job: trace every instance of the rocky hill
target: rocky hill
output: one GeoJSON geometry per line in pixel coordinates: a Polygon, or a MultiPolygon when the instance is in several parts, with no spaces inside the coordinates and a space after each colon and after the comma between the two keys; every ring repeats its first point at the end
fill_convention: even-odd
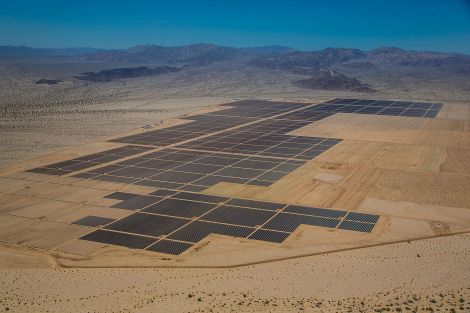
{"type": "Polygon", "coordinates": [[[174,72],[180,71],[180,68],[167,66],[157,67],[151,68],[143,66],[141,67],[119,68],[107,70],[96,72],[85,72],[80,75],[75,77],[80,80],[95,82],[108,82],[114,80],[126,78],[133,78],[145,76],[151,76],[174,72]]]}
{"type": "Polygon", "coordinates": [[[322,70],[314,73],[310,78],[298,80],[292,83],[297,87],[319,90],[340,90],[344,91],[367,92],[372,92],[376,91],[368,85],[362,82],[355,78],[349,77],[343,74],[335,72],[331,70],[328,71],[322,70]]]}
{"type": "Polygon", "coordinates": [[[42,84],[51,85],[55,85],[63,81],[55,79],[40,79],[36,81],[35,80],[35,84],[42,84]]]}

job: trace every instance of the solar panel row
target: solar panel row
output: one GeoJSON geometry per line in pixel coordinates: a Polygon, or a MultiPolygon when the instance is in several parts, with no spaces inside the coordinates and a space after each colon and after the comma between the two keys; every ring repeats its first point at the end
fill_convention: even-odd
{"type": "Polygon", "coordinates": [[[77,171],[97,166],[134,155],[142,153],[153,148],[134,146],[125,146],[119,148],[113,149],[68,160],[47,165],[42,167],[35,168],[28,170],[30,172],[61,176],[77,171]]]}

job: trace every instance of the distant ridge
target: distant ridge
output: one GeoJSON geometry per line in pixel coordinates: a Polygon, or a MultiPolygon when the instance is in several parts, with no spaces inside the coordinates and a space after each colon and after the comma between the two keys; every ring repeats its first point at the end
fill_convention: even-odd
{"type": "Polygon", "coordinates": [[[226,47],[209,44],[195,44],[192,45],[169,47],[154,45],[143,45],[131,47],[125,50],[111,50],[98,52],[87,56],[87,59],[95,61],[122,62],[134,62],[153,63],[158,62],[173,63],[182,62],[196,64],[207,64],[216,61],[220,61],[237,58],[242,56],[243,52],[236,48],[226,47]]]}
{"type": "Polygon", "coordinates": [[[98,49],[87,47],[57,48],[59,49],[39,48],[35,48],[24,46],[0,46],[0,57],[7,58],[24,58],[47,57],[73,57],[96,53],[97,52],[103,49],[98,49]]]}
{"type": "Polygon", "coordinates": [[[87,57],[90,60],[95,60],[117,62],[161,62],[174,63],[183,62],[191,64],[207,64],[218,61],[231,60],[239,58],[251,56],[274,55],[296,51],[290,47],[276,46],[239,48],[228,47],[209,44],[193,44],[191,45],[168,47],[153,45],[143,45],[137,46],[124,50],[115,50],[98,52],[87,57]]]}
{"type": "Polygon", "coordinates": [[[242,48],[229,47],[205,43],[168,47],[156,45],[141,45],[123,49],[105,50],[107,49],[82,48],[46,49],[21,46],[0,46],[0,58],[78,58],[85,61],[90,61],[119,63],[160,64],[166,65],[177,64],[199,66],[221,61],[242,60],[248,65],[270,69],[285,70],[300,74],[312,74],[319,70],[331,68],[338,65],[348,66],[357,69],[372,69],[383,66],[400,66],[413,67],[417,69],[426,69],[450,71],[455,73],[470,74],[470,55],[461,54],[424,51],[414,51],[391,47],[383,47],[368,51],[346,48],[328,48],[316,51],[299,51],[288,47],[280,46],[248,47],[242,48]]]}
{"type": "Polygon", "coordinates": [[[275,56],[261,56],[253,60],[250,64],[260,67],[286,70],[301,74],[310,74],[323,69],[327,69],[335,65],[350,64],[356,67],[366,67],[373,68],[379,66],[390,65],[445,70],[461,73],[470,73],[470,56],[462,54],[421,51],[413,51],[390,47],[383,47],[366,52],[356,49],[334,48],[329,48],[317,51],[311,51],[307,52],[297,51],[275,56]]]}
{"type": "Polygon", "coordinates": [[[167,47],[158,45],[140,45],[131,47],[127,49],[98,49],[86,47],[78,48],[49,49],[47,48],[35,48],[23,46],[0,46],[0,58],[24,58],[47,57],[86,57],[87,60],[117,62],[138,62],[142,63],[159,62],[168,62],[173,63],[178,62],[201,63],[207,63],[237,58],[247,56],[273,55],[296,51],[293,48],[275,45],[258,47],[246,47],[240,48],[228,47],[211,44],[192,44],[188,45],[167,47]]]}

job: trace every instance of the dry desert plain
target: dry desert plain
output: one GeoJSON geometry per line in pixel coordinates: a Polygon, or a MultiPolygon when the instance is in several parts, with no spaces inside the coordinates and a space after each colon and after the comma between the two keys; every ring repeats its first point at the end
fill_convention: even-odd
{"type": "MultiPolygon", "coordinates": [[[[465,102],[466,93],[445,93],[446,88],[416,87],[413,92],[397,89],[368,95],[339,92],[302,91],[291,86],[285,76],[260,71],[238,74],[246,80],[232,79],[236,86],[229,83],[234,71],[230,64],[226,68],[227,78],[221,81],[220,74],[192,73],[185,90],[183,73],[175,74],[175,87],[159,78],[116,83],[94,86],[43,86],[25,87],[21,97],[15,94],[18,90],[4,87],[2,129],[2,157],[4,166],[0,171],[1,305],[4,311],[19,312],[299,312],[470,311],[470,193],[470,135],[470,105],[465,102]],[[92,214],[118,219],[130,213],[109,207],[117,202],[103,197],[115,191],[147,194],[157,188],[76,178],[71,175],[55,176],[25,172],[32,168],[122,146],[108,139],[149,131],[138,127],[149,124],[152,130],[188,122],[176,117],[199,109],[199,113],[220,111],[211,105],[228,103],[239,98],[259,98],[315,104],[336,97],[372,98],[438,101],[444,104],[436,118],[384,116],[339,113],[293,131],[289,135],[322,137],[343,139],[338,144],[267,187],[220,183],[201,191],[206,194],[287,203],[378,214],[380,218],[370,234],[302,225],[281,244],[214,235],[209,236],[179,256],[175,256],[86,241],[77,239],[95,229],[71,224],[78,218],[92,214]],[[204,83],[197,84],[194,75],[204,75],[204,83]],[[58,95],[57,104],[50,106],[52,95],[58,95]],[[6,105],[15,99],[19,101],[13,109],[6,105]],[[128,94],[116,96],[116,90],[128,90],[128,94]],[[25,99],[26,95],[36,95],[35,99],[25,99]],[[71,102],[63,100],[67,94],[71,102]],[[86,99],[98,95],[103,98],[86,99]]],[[[19,85],[20,78],[1,82],[8,86],[19,85]]]]}

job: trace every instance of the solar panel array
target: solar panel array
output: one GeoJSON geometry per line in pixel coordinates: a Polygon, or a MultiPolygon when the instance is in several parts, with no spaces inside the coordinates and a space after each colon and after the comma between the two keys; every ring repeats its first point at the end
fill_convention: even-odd
{"type": "Polygon", "coordinates": [[[189,142],[181,145],[182,148],[229,153],[249,154],[259,156],[286,158],[293,158],[299,160],[309,160],[314,158],[332,147],[342,141],[339,139],[334,139],[314,137],[290,136],[261,130],[257,131],[249,131],[242,127],[241,130],[225,132],[189,142]]]}
{"type": "Polygon", "coordinates": [[[131,158],[127,155],[116,155],[116,149],[101,153],[62,162],[31,170],[33,172],[60,175],[70,174],[74,170],[81,170],[73,177],[130,184],[195,191],[200,191],[221,182],[225,182],[261,186],[269,186],[297,168],[330,148],[341,141],[336,139],[292,136],[284,134],[308,124],[310,122],[296,122],[274,119],[285,113],[305,108],[306,104],[259,101],[241,101],[230,104],[231,107],[216,112],[187,117],[194,122],[115,139],[111,141],[130,143],[137,146],[128,146],[118,149],[134,149],[136,154],[141,154],[152,146],[164,146],[177,143],[176,149],[166,149],[131,158]],[[190,139],[209,135],[208,139],[190,139]],[[237,126],[239,130],[222,131],[237,126]],[[114,163],[104,166],[103,161],[114,163]]]}
{"type": "MultiPolygon", "coordinates": [[[[130,215],[116,221],[111,221],[104,226],[80,238],[85,240],[176,255],[180,254],[189,249],[195,244],[212,234],[216,234],[268,242],[281,243],[301,225],[307,225],[360,232],[370,233],[379,219],[379,215],[333,209],[291,205],[280,203],[216,196],[190,192],[159,189],[147,195],[117,192],[105,196],[120,201],[111,207],[133,211],[130,215]]],[[[82,219],[74,223],[85,225],[82,219]]],[[[88,217],[87,219],[94,219],[97,217],[88,217]]]]}
{"type": "MultiPolygon", "coordinates": [[[[128,160],[129,156],[139,154],[155,147],[174,145],[180,149],[219,152],[232,155],[220,156],[226,158],[239,158],[234,154],[301,160],[311,160],[341,141],[340,139],[291,136],[287,133],[338,113],[349,113],[421,117],[430,118],[435,117],[443,104],[422,102],[382,100],[346,99],[340,98],[316,105],[262,101],[242,101],[230,103],[228,108],[215,112],[187,117],[188,123],[119,138],[110,141],[132,144],[131,145],[28,170],[34,172],[60,176],[87,169],[98,167],[103,164],[126,158],[126,162],[121,162],[81,174],[77,177],[111,181],[129,184],[135,183],[143,177],[149,177],[160,173],[160,168],[150,163],[141,162],[145,157],[128,160]],[[143,169],[130,168],[122,170],[121,166],[133,166],[137,164],[143,169]],[[115,175],[97,175],[113,171],[115,175]]],[[[246,183],[247,177],[232,177],[233,171],[227,169],[227,175],[214,175],[230,177],[229,182],[246,183]]],[[[251,180],[251,184],[268,186],[269,179],[251,180]]],[[[166,186],[171,188],[173,183],[179,184],[176,178],[168,179],[167,175],[163,175],[163,181],[170,183],[166,186]]],[[[282,174],[270,174],[264,177],[271,177],[271,182],[275,176],[282,177],[282,174]]],[[[190,190],[197,191],[201,187],[186,187],[190,190]]],[[[221,179],[217,177],[208,179],[214,182],[221,179]]],[[[185,160],[175,160],[181,163],[185,160]]],[[[272,162],[267,158],[265,162],[272,162]]],[[[192,151],[187,154],[196,154],[192,151]]],[[[163,187],[160,183],[157,187],[163,187]]]]}
{"type": "Polygon", "coordinates": [[[327,117],[337,113],[346,113],[365,114],[378,115],[401,116],[411,117],[434,118],[442,108],[442,104],[438,103],[434,103],[410,101],[376,100],[350,99],[335,99],[320,105],[303,109],[286,115],[282,117],[284,119],[305,121],[306,120],[313,121],[327,117]]]}
{"type": "MultiPolygon", "coordinates": [[[[304,164],[305,160],[281,158],[268,157],[262,157],[238,154],[228,154],[213,152],[176,149],[165,149],[160,151],[145,154],[106,166],[94,169],[74,175],[74,177],[156,187],[195,191],[203,190],[220,182],[225,182],[261,186],[269,186],[304,164]]],[[[330,147],[325,145],[321,149],[327,149],[330,147]]]]}
{"type": "Polygon", "coordinates": [[[241,101],[227,104],[234,107],[208,114],[203,114],[186,117],[192,122],[184,124],[156,130],[150,131],[144,133],[113,139],[112,141],[117,142],[156,146],[164,146],[173,144],[196,138],[211,133],[228,129],[233,127],[267,118],[303,107],[303,104],[282,103],[263,101],[241,101]]]}
{"type": "Polygon", "coordinates": [[[377,215],[363,213],[216,196],[198,193],[220,182],[225,182],[267,187],[281,179],[307,162],[340,143],[342,139],[287,135],[292,131],[339,113],[367,114],[432,118],[436,116],[441,108],[442,104],[405,101],[349,99],[335,99],[318,105],[261,101],[238,101],[219,111],[187,117],[188,123],[119,138],[110,141],[128,144],[122,147],[32,169],[30,172],[61,176],[68,175],[79,178],[155,187],[155,191],[145,196],[118,191],[105,197],[119,200],[113,207],[130,211],[130,216],[117,220],[96,216],[87,216],[73,223],[97,229],[81,239],[170,254],[181,254],[212,233],[277,243],[281,243],[301,225],[306,225],[368,233],[372,231],[379,218],[377,215]]]}

